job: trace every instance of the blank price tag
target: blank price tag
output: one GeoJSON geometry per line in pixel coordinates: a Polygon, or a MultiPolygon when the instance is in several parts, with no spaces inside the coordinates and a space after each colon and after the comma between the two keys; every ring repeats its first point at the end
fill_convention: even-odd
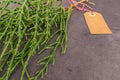
{"type": "Polygon", "coordinates": [[[112,33],[105,21],[103,17],[100,13],[94,12],[93,14],[90,12],[85,12],[84,15],[85,19],[91,34],[112,34],[112,33]]]}

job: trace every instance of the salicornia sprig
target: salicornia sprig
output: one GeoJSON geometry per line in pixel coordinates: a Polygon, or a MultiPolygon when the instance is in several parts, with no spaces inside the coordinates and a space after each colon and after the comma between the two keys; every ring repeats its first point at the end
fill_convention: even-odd
{"type": "Polygon", "coordinates": [[[2,47],[0,55],[0,80],[9,80],[11,77],[12,73],[16,70],[19,65],[21,65],[22,69],[19,80],[24,80],[25,75],[28,79],[29,80],[39,80],[40,77],[44,77],[47,74],[48,70],[49,64],[53,63],[54,65],[55,61],[55,58],[56,52],[59,47],[61,47],[62,50],[61,53],[65,54],[67,45],[67,26],[71,13],[72,8],[68,8],[68,10],[65,10],[63,6],[61,1],[60,4],[56,4],[57,0],[2,0],[0,3],[0,42],[2,47]],[[42,55],[46,50],[50,50],[50,52],[46,55],[39,59],[38,63],[41,67],[40,68],[36,73],[35,75],[31,76],[29,72],[28,66],[31,58],[35,55],[37,54],[42,55]],[[10,6],[13,4],[19,5],[17,6],[11,9],[10,10],[10,6]]]}

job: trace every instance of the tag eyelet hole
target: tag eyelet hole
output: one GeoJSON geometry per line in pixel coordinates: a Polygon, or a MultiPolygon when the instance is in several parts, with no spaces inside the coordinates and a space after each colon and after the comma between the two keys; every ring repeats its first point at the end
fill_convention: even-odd
{"type": "Polygon", "coordinates": [[[89,13],[90,16],[96,16],[96,14],[94,13],[89,13]]]}

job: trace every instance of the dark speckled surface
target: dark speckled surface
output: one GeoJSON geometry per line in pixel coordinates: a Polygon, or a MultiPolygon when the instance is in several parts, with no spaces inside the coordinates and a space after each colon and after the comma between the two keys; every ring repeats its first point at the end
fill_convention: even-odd
{"type": "Polygon", "coordinates": [[[69,39],[68,44],[68,49],[66,55],[64,56],[57,55],[56,58],[56,63],[54,66],[50,66],[48,75],[46,76],[44,80],[120,80],[120,22],[120,9],[119,4],[120,6],[120,0],[94,0],[93,2],[97,3],[96,4],[95,10],[103,14],[104,17],[109,26],[113,33],[112,35],[92,35],[90,34],[84,19],[83,14],[82,12],[75,10],[74,11],[71,17],[70,22],[68,28],[68,35],[69,39]]]}
{"type": "MultiPolygon", "coordinates": [[[[69,37],[68,43],[68,47],[66,55],[60,55],[60,51],[59,49],[56,55],[56,61],[55,65],[50,65],[48,74],[47,75],[44,79],[38,79],[41,80],[120,80],[120,9],[119,4],[120,6],[120,0],[94,0],[92,1],[96,3],[95,10],[103,14],[104,17],[109,26],[113,33],[112,35],[92,35],[90,34],[84,19],[83,12],[76,10],[73,11],[69,24],[68,29],[68,39],[69,37]]],[[[39,56],[36,56],[31,59],[31,60],[28,68],[31,73],[32,76],[34,73],[39,67],[35,62],[39,56]]],[[[18,69],[17,69],[11,78],[11,80],[19,80],[19,75],[21,68],[20,68],[18,69]]],[[[65,4],[66,6],[68,2],[67,1],[63,1],[65,2],[65,4]]]]}

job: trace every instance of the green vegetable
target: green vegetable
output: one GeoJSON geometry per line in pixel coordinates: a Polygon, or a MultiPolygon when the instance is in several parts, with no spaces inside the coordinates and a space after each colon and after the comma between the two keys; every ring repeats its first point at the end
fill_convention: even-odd
{"type": "Polygon", "coordinates": [[[62,49],[62,54],[65,54],[67,45],[67,26],[71,13],[71,8],[69,8],[66,11],[62,5],[62,1],[59,5],[56,5],[56,1],[58,0],[2,0],[0,3],[0,46],[2,46],[0,56],[0,74],[2,74],[4,75],[1,75],[0,80],[9,80],[9,79],[19,65],[23,66],[22,67],[22,70],[20,80],[24,80],[24,76],[27,75],[28,80],[37,80],[40,78],[38,77],[43,77],[47,74],[48,70],[48,67],[50,63],[55,63],[55,57],[58,47],[61,47],[62,49]],[[30,59],[34,56],[38,54],[41,55],[45,50],[49,50],[52,52],[48,53],[50,54],[39,59],[38,64],[40,64],[42,67],[38,70],[34,76],[30,76],[29,70],[27,69],[30,59]],[[14,5],[13,4],[18,6],[11,9],[8,8],[12,5],[14,5]],[[5,68],[6,66],[6,70],[5,68]]]}

